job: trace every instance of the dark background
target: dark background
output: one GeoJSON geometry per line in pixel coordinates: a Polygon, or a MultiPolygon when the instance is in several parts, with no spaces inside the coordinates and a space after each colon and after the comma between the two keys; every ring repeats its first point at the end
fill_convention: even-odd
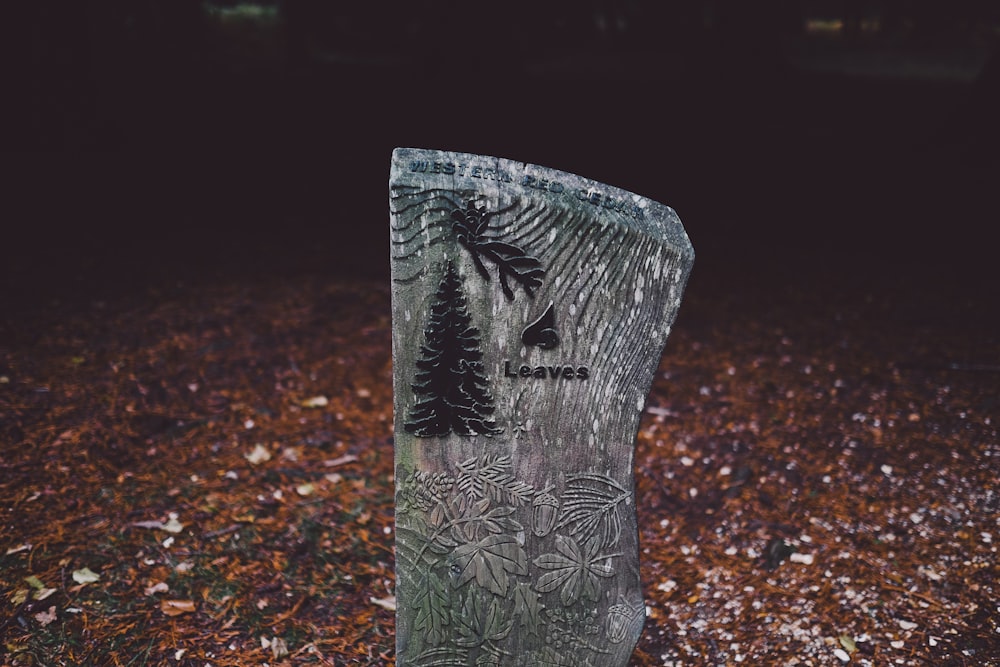
{"type": "Polygon", "coordinates": [[[2,292],[6,312],[102,300],[155,287],[170,290],[208,279],[267,279],[305,272],[331,276],[388,277],[387,180],[391,148],[401,145],[498,155],[566,170],[662,201],[678,210],[698,253],[694,279],[718,284],[818,281],[859,285],[945,283],[958,294],[995,294],[1000,92],[996,47],[1000,9],[992,2],[865,1],[748,3],[736,0],[545,2],[335,2],[288,0],[282,4],[148,0],[95,0],[70,4],[36,0],[18,5],[5,21],[6,109],[2,292]]]}

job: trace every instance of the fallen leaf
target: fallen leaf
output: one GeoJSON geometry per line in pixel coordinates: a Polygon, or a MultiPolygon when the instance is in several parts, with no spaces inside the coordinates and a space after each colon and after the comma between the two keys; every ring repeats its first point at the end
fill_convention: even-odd
{"type": "Polygon", "coordinates": [[[309,496],[314,492],[315,488],[313,484],[309,483],[304,483],[296,486],[296,492],[301,496],[309,496]]]}
{"type": "Polygon", "coordinates": [[[813,554],[794,552],[788,556],[790,562],[809,565],[814,563],[814,558],[813,554]]]}
{"type": "Polygon", "coordinates": [[[90,570],[88,566],[83,568],[79,569],[72,572],[72,577],[75,582],[82,585],[95,582],[100,579],[100,575],[90,570]]]}
{"type": "Polygon", "coordinates": [[[144,591],[145,595],[149,596],[158,593],[163,593],[169,591],[169,586],[164,582],[158,582],[147,587],[144,591]]]}
{"type": "Polygon", "coordinates": [[[32,544],[21,544],[21,545],[7,549],[5,555],[10,555],[29,550],[32,548],[32,544]]]}
{"type": "Polygon", "coordinates": [[[163,526],[164,530],[171,533],[179,533],[183,531],[184,525],[178,521],[178,515],[175,513],[170,513],[168,520],[163,526]]]}
{"type": "Polygon", "coordinates": [[[32,588],[39,589],[45,588],[44,584],[39,578],[34,575],[30,575],[24,578],[24,581],[29,584],[32,588]]]}
{"type": "Polygon", "coordinates": [[[35,614],[34,617],[43,628],[56,620],[55,606],[50,606],[48,610],[35,614]]]}
{"type": "Polygon", "coordinates": [[[261,444],[258,443],[251,452],[244,454],[244,458],[252,464],[255,465],[265,462],[271,459],[271,454],[268,449],[261,444]]]}
{"type": "Polygon", "coordinates": [[[32,596],[34,600],[39,601],[43,600],[55,593],[57,589],[51,588],[42,588],[36,590],[32,596]]]}
{"type": "Polygon", "coordinates": [[[135,522],[131,524],[134,527],[149,529],[163,529],[164,525],[161,521],[142,521],[138,522],[135,522]]]}
{"type": "Polygon", "coordinates": [[[328,405],[329,402],[326,396],[319,395],[319,396],[312,397],[302,401],[300,405],[303,407],[309,408],[324,407],[328,405]]]}
{"type": "Polygon", "coordinates": [[[196,605],[194,601],[190,600],[162,600],[160,604],[160,609],[165,615],[173,617],[196,611],[196,605]]]}
{"type": "Polygon", "coordinates": [[[30,591],[27,589],[19,589],[10,594],[10,600],[13,606],[18,606],[24,603],[27,599],[30,591]]]}
{"type": "Polygon", "coordinates": [[[289,651],[286,642],[282,639],[276,636],[271,642],[271,651],[275,659],[279,659],[289,656],[289,651]]]}
{"type": "Polygon", "coordinates": [[[840,644],[849,654],[854,653],[857,649],[856,643],[851,636],[845,635],[840,635],[838,639],[840,644]]]}
{"type": "Polygon", "coordinates": [[[396,600],[395,595],[383,598],[369,598],[370,602],[387,610],[392,611],[396,611],[396,600]]]}
{"type": "Polygon", "coordinates": [[[358,461],[358,457],[355,455],[348,454],[337,458],[323,461],[323,465],[326,467],[334,467],[358,461]]]}

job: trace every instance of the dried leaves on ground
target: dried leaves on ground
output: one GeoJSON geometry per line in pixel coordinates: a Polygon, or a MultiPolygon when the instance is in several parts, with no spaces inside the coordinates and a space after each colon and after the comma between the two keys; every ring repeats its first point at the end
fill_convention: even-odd
{"type": "MultiPolygon", "coordinates": [[[[43,309],[3,324],[0,375],[0,652],[4,665],[384,665],[393,663],[393,507],[390,324],[386,284],[297,278],[265,284],[216,284],[85,305],[82,309],[43,309]]],[[[978,319],[984,303],[897,288],[816,291],[795,285],[770,291],[743,285],[733,294],[693,282],[652,391],[637,442],[637,495],[648,620],[634,665],[809,664],[983,665],[1000,663],[998,473],[998,332],[978,319]]]]}

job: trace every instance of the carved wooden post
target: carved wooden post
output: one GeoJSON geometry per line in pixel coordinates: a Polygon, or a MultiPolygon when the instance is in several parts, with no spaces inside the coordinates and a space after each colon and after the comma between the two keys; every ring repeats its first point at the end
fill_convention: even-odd
{"type": "Polygon", "coordinates": [[[633,464],[634,442],[643,406],[693,261],[693,248],[672,209],[636,195],[563,172],[492,157],[415,149],[394,150],[390,181],[396,488],[397,666],[485,665],[603,667],[626,664],[644,625],[645,609],[640,583],[633,464]]]}

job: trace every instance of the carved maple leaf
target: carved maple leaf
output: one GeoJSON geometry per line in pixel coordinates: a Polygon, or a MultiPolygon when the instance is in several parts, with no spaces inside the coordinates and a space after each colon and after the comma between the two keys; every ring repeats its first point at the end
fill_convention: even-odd
{"type": "Polygon", "coordinates": [[[460,636],[455,639],[455,643],[464,647],[472,647],[481,646],[486,643],[494,643],[503,639],[509,634],[513,625],[513,619],[505,619],[497,598],[493,597],[488,599],[477,590],[471,590],[462,608],[462,613],[455,616],[455,622],[460,636]]]}
{"type": "Polygon", "coordinates": [[[488,590],[498,596],[506,596],[509,588],[509,574],[524,575],[528,574],[526,553],[513,536],[501,534],[490,534],[481,540],[461,545],[455,549],[449,559],[455,587],[459,587],[474,579],[479,586],[488,590]]]}

